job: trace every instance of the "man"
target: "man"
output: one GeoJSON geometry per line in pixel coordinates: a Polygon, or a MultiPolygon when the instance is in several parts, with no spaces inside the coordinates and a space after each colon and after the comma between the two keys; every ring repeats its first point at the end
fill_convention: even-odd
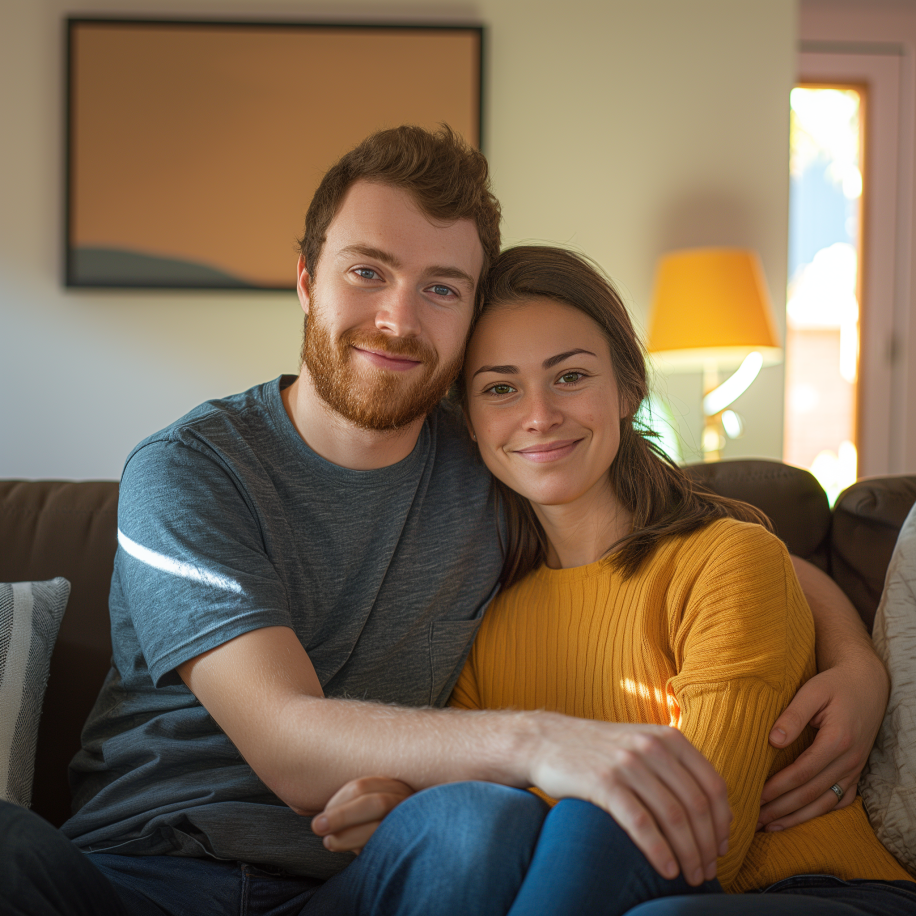
{"type": "MultiPolygon", "coordinates": [[[[505,912],[526,870],[543,816],[533,795],[504,788],[536,785],[554,797],[578,796],[611,812],[662,874],[682,872],[691,886],[713,877],[730,819],[723,781],[676,730],[586,722],[548,713],[440,711],[461,666],[500,572],[498,530],[487,478],[453,415],[439,403],[461,363],[487,263],[499,252],[499,207],[489,190],[486,161],[450,133],[403,128],[369,137],[327,173],[309,208],[298,271],[297,293],[307,316],[301,373],[201,407],[136,447],[124,468],[119,509],[119,544],[111,595],[114,665],[87,726],[73,769],[76,814],[62,830],[85,855],[20,815],[7,835],[24,902],[46,892],[39,871],[51,859],[61,891],[43,912],[307,912],[343,912],[357,898],[367,912],[505,912]],[[341,822],[339,807],[315,818],[343,784],[377,772],[421,791],[400,806],[357,860],[331,851],[338,833],[366,821],[341,822]]],[[[827,738],[785,777],[771,812],[785,823],[817,814],[832,783],[853,786],[873,733],[845,754],[825,745],[851,737],[830,722],[874,676],[874,658],[856,644],[846,670],[827,674],[847,685],[843,699],[830,705],[817,685],[780,721],[788,744],[817,710],[827,738]]],[[[841,624],[829,632],[846,640],[841,624]]]]}

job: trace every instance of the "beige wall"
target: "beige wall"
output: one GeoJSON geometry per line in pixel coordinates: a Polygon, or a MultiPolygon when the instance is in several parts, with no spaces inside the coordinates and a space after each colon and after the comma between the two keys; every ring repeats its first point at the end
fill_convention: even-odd
{"type": "MultiPolygon", "coordinates": [[[[504,210],[506,241],[547,240],[578,246],[600,261],[622,286],[638,320],[644,323],[656,256],[668,248],[699,244],[745,244],[760,251],[778,310],[784,305],[788,179],[788,97],[795,66],[795,0],[479,0],[472,2],[309,4],[110,0],[93,4],[93,13],[202,16],[481,21],[488,27],[485,143],[504,210]]],[[[67,291],[61,285],[63,17],[74,8],[59,0],[6,0],[0,13],[0,114],[4,139],[0,198],[0,476],[115,477],[132,444],[199,402],[296,369],[301,315],[294,295],[67,291]]],[[[749,433],[725,454],[781,454],[782,372],[770,368],[736,406],[748,419],[749,433]]],[[[699,433],[699,379],[689,376],[666,386],[694,440],[699,433]]]]}

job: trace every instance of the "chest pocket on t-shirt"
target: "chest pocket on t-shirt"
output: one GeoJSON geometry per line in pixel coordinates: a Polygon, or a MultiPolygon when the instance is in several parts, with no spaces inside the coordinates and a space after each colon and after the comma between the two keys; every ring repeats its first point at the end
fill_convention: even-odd
{"type": "Polygon", "coordinates": [[[429,705],[434,706],[444,706],[447,701],[469,652],[486,609],[498,593],[500,587],[498,584],[476,611],[472,618],[461,620],[440,620],[432,622],[429,627],[430,689],[429,705]]]}

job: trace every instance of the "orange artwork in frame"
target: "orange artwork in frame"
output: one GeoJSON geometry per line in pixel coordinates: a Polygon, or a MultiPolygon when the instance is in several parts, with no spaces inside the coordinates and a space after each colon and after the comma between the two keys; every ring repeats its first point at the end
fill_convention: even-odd
{"type": "Polygon", "coordinates": [[[296,247],[308,202],[328,166],[372,131],[408,122],[432,129],[444,121],[476,147],[481,144],[483,28],[479,26],[383,25],[70,19],[68,76],[66,282],[67,286],[226,289],[293,289],[296,247]]]}

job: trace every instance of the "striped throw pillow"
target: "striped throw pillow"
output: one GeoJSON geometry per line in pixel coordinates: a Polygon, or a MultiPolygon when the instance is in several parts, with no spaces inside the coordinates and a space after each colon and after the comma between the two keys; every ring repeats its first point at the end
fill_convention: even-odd
{"type": "Polygon", "coordinates": [[[43,582],[0,583],[0,798],[27,807],[31,800],[37,733],[52,651],[70,592],[70,583],[62,577],[43,582]]]}

